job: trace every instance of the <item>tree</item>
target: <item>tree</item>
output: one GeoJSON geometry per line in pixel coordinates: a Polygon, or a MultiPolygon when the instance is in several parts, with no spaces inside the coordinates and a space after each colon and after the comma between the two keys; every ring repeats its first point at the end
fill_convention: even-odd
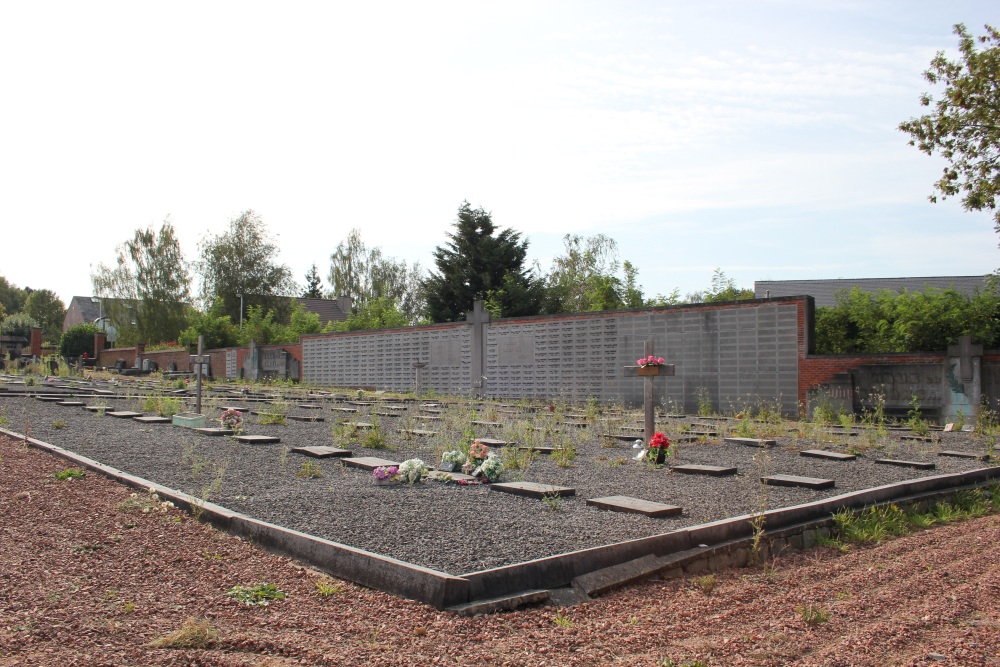
{"type": "Polygon", "coordinates": [[[243,298],[244,314],[250,306],[260,306],[263,311],[273,311],[279,321],[286,321],[290,310],[290,301],[287,297],[298,291],[289,267],[277,263],[278,248],[271,239],[261,218],[249,209],[230,222],[228,230],[221,235],[207,238],[200,245],[201,257],[198,267],[202,279],[201,299],[205,307],[221,300],[222,314],[228,315],[234,322],[240,322],[241,294],[243,298]]]}
{"type": "Polygon", "coordinates": [[[10,315],[20,312],[26,299],[31,290],[18,288],[17,286],[8,282],[6,278],[0,276],[0,305],[7,314],[10,315]]]}
{"type": "MultiPolygon", "coordinates": [[[[933,106],[933,112],[900,124],[899,129],[911,136],[910,143],[929,155],[939,151],[948,163],[934,188],[944,199],[961,194],[963,207],[967,210],[996,210],[1000,186],[1000,32],[989,25],[985,25],[986,35],[975,38],[970,35],[963,24],[957,24],[953,30],[959,38],[960,61],[950,61],[939,51],[923,75],[931,85],[944,84],[943,96],[936,101],[927,92],[921,96],[920,103],[927,107],[933,106]],[[985,46],[977,51],[976,41],[985,46]]],[[[1000,233],[1000,210],[994,214],[996,229],[1000,233]]],[[[931,202],[937,202],[937,194],[929,197],[931,202]]]]}
{"type": "Polygon", "coordinates": [[[637,281],[638,271],[627,259],[624,263],[620,262],[616,240],[602,234],[589,237],[568,234],[563,238],[565,254],[556,257],[547,279],[546,311],[551,313],[570,312],[582,312],[642,307],[645,303],[643,299],[642,290],[637,281]]]}
{"type": "Polygon", "coordinates": [[[66,308],[63,302],[57,297],[53,291],[47,289],[33,290],[24,303],[23,312],[37,321],[43,329],[45,339],[53,342],[59,340],[62,333],[62,328],[65,317],[66,308]]]}
{"type": "Polygon", "coordinates": [[[7,315],[0,323],[0,335],[9,336],[18,336],[26,338],[30,338],[31,329],[40,326],[38,322],[26,314],[22,313],[16,313],[11,315],[7,315]]]}
{"type": "Polygon", "coordinates": [[[221,303],[217,306],[214,305],[208,312],[202,313],[192,309],[188,317],[190,326],[178,336],[178,342],[193,349],[197,344],[199,335],[203,337],[204,349],[216,349],[235,346],[239,343],[240,330],[232,321],[229,316],[223,313],[221,303]]]}
{"type": "Polygon", "coordinates": [[[305,275],[306,281],[306,288],[302,295],[303,298],[324,298],[320,288],[322,280],[318,274],[317,264],[313,263],[310,269],[305,275]]]}
{"type": "Polygon", "coordinates": [[[100,263],[91,277],[95,295],[104,299],[102,309],[118,332],[117,343],[126,345],[142,342],[152,343],[174,341],[187,324],[186,312],[190,298],[190,280],[188,268],[172,225],[167,218],[156,233],[152,228],[136,230],[132,239],[117,247],[116,265],[113,269],[100,263]]]}
{"type": "Polygon", "coordinates": [[[722,268],[716,268],[713,273],[711,285],[707,290],[688,294],[686,298],[689,303],[711,303],[741,300],[750,300],[755,298],[754,290],[746,288],[738,288],[734,279],[728,278],[722,268]]]}
{"type": "Polygon", "coordinates": [[[398,309],[388,297],[382,297],[367,302],[365,306],[350,315],[345,321],[337,322],[334,326],[334,330],[339,332],[403,327],[412,323],[408,317],[398,309]]]}
{"type": "Polygon", "coordinates": [[[72,327],[62,334],[59,345],[59,354],[64,357],[77,357],[82,356],[86,351],[89,355],[94,353],[94,335],[102,330],[95,323],[81,323],[72,327]]]}
{"type": "MultiPolygon", "coordinates": [[[[354,228],[330,256],[330,268],[328,280],[332,287],[331,296],[335,297],[343,295],[350,296],[354,302],[352,308],[355,314],[365,309],[371,302],[388,299],[394,309],[402,313],[411,325],[418,319],[424,306],[422,288],[422,269],[418,263],[409,266],[403,261],[385,257],[379,247],[368,248],[363,241],[359,230],[354,228]]],[[[384,303],[377,307],[384,308],[384,303]]]]}
{"type": "Polygon", "coordinates": [[[454,232],[448,234],[449,242],[435,249],[434,256],[438,272],[430,275],[424,283],[427,315],[432,322],[458,321],[471,309],[475,300],[489,297],[497,310],[504,316],[534,315],[539,313],[544,295],[544,286],[524,265],[528,242],[521,239],[521,234],[508,228],[498,233],[489,213],[480,208],[472,209],[468,202],[463,202],[459,209],[454,232]]]}

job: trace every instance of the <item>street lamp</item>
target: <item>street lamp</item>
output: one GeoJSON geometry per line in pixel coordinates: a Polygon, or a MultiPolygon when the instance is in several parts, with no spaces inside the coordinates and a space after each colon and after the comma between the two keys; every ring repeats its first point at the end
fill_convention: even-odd
{"type": "Polygon", "coordinates": [[[239,324],[241,330],[243,327],[243,309],[244,305],[243,296],[245,296],[241,293],[237,295],[240,299],[240,319],[239,324]]]}

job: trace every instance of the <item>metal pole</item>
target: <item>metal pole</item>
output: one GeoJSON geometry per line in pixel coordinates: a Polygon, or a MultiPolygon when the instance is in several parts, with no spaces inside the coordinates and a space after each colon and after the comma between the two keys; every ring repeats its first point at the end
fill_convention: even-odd
{"type": "MultiPolygon", "coordinates": [[[[202,374],[203,364],[199,363],[196,366],[197,370],[196,385],[196,413],[201,415],[202,393],[202,374]]],[[[201,357],[203,350],[203,336],[199,334],[198,341],[198,356],[201,357]]]]}
{"type": "MultiPolygon", "coordinates": [[[[240,297],[240,329],[244,328],[243,327],[243,322],[244,300],[244,296],[241,292],[240,297]]],[[[201,353],[199,349],[199,354],[201,353]]]]}

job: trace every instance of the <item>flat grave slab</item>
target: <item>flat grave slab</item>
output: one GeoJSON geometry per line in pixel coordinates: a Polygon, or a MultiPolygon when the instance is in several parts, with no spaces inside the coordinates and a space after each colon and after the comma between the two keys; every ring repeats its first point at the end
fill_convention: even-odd
{"type": "Polygon", "coordinates": [[[487,421],[477,420],[473,420],[471,423],[474,425],[489,427],[501,427],[503,423],[499,422],[487,421]]]}
{"type": "Polygon", "coordinates": [[[324,417],[317,415],[287,415],[287,419],[292,421],[305,422],[321,422],[326,421],[324,417]]]}
{"type": "Polygon", "coordinates": [[[389,460],[377,457],[367,457],[346,457],[341,459],[344,465],[348,467],[352,467],[370,471],[381,466],[398,466],[399,462],[389,460]]]}
{"type": "Polygon", "coordinates": [[[325,446],[309,446],[305,447],[292,448],[290,452],[302,454],[316,458],[342,458],[352,456],[352,452],[349,450],[325,446]]]}
{"type": "Polygon", "coordinates": [[[172,417],[156,416],[140,416],[138,417],[133,417],[134,421],[147,424],[172,424],[172,417]]]}
{"type": "Polygon", "coordinates": [[[777,444],[775,439],[749,438],[728,438],[729,437],[723,439],[726,444],[737,444],[755,447],[771,447],[777,444]]]}
{"type": "Polygon", "coordinates": [[[767,477],[761,477],[761,482],[767,485],[804,488],[816,490],[821,490],[835,487],[835,480],[788,475],[772,475],[767,477]]]}
{"type": "Polygon", "coordinates": [[[555,451],[556,447],[542,446],[535,446],[531,447],[518,447],[519,450],[529,451],[540,454],[545,455],[551,455],[555,451]]]}
{"type": "Polygon", "coordinates": [[[343,421],[339,423],[343,424],[341,425],[352,427],[356,429],[370,429],[374,427],[373,423],[365,422],[359,422],[343,421]]]}
{"type": "Polygon", "coordinates": [[[57,395],[56,396],[48,395],[37,395],[36,398],[37,400],[45,402],[57,402],[65,400],[65,396],[61,396],[57,395]]]}
{"type": "Polygon", "coordinates": [[[105,413],[107,417],[108,416],[125,419],[131,419],[131,418],[143,416],[143,412],[125,411],[109,411],[105,413]]]}
{"type": "Polygon", "coordinates": [[[347,401],[347,404],[360,407],[366,407],[375,405],[375,402],[365,401],[347,401]]]}
{"type": "Polygon", "coordinates": [[[351,408],[335,407],[331,409],[334,411],[344,413],[356,413],[358,412],[357,408],[351,408]]]}
{"type": "Polygon", "coordinates": [[[922,470],[932,470],[936,468],[936,464],[929,462],[912,461],[888,459],[875,459],[874,464],[888,465],[900,467],[907,467],[922,470]]]}
{"type": "Polygon", "coordinates": [[[426,404],[420,407],[426,413],[438,415],[442,414],[442,410],[438,409],[437,410],[435,406],[438,404],[426,404]]]}
{"type": "Polygon", "coordinates": [[[479,478],[459,472],[449,472],[435,470],[428,472],[428,478],[436,480],[443,480],[446,476],[451,478],[452,481],[456,482],[460,481],[469,482],[480,482],[479,478]]]}
{"type": "Polygon", "coordinates": [[[431,437],[436,436],[439,432],[434,431],[419,429],[400,429],[400,432],[406,434],[414,435],[422,437],[431,437]]]}
{"type": "Polygon", "coordinates": [[[693,464],[683,464],[681,465],[670,466],[670,470],[685,474],[716,476],[718,477],[725,476],[734,475],[738,472],[736,467],[713,466],[709,465],[693,464]]]}
{"type": "Polygon", "coordinates": [[[985,461],[989,460],[989,454],[982,454],[971,452],[966,452],[950,450],[939,451],[938,456],[961,458],[985,461]]]}
{"type": "Polygon", "coordinates": [[[443,421],[443,417],[432,415],[418,415],[414,418],[423,421],[443,421]]]}
{"type": "Polygon", "coordinates": [[[805,450],[800,452],[800,456],[824,459],[826,460],[841,461],[853,461],[857,459],[856,455],[845,453],[822,450],[805,450]]]}
{"type": "Polygon", "coordinates": [[[242,413],[246,413],[250,411],[248,407],[244,406],[220,406],[220,410],[224,411],[227,410],[231,410],[242,413]]]}
{"type": "Polygon", "coordinates": [[[635,513],[654,518],[662,518],[680,515],[682,511],[681,507],[619,495],[586,500],[586,505],[593,506],[604,510],[629,513],[635,513]]]}
{"type": "Polygon", "coordinates": [[[900,435],[899,438],[901,440],[908,441],[929,442],[933,441],[932,437],[928,436],[910,435],[900,435]]]}
{"type": "Polygon", "coordinates": [[[714,430],[702,430],[692,429],[686,432],[691,435],[709,437],[714,437],[718,436],[718,432],[714,430]]]}
{"type": "Polygon", "coordinates": [[[638,439],[640,440],[643,438],[639,437],[637,438],[636,434],[606,434],[602,437],[609,439],[632,442],[638,439]]]}
{"type": "Polygon", "coordinates": [[[192,431],[210,436],[228,436],[234,434],[234,430],[230,429],[209,427],[204,427],[202,428],[193,428],[192,431]]]}
{"type": "Polygon", "coordinates": [[[619,428],[624,431],[631,431],[640,433],[644,433],[644,426],[628,425],[623,425],[619,428]]]}
{"type": "Polygon", "coordinates": [[[56,404],[63,406],[74,407],[80,407],[85,405],[84,401],[69,400],[65,401],[60,401],[56,404]]]}
{"type": "Polygon", "coordinates": [[[496,439],[488,438],[476,438],[480,443],[489,447],[504,447],[510,444],[508,441],[496,439]]]}
{"type": "Polygon", "coordinates": [[[541,499],[546,496],[552,496],[556,495],[561,497],[574,496],[576,492],[574,488],[528,482],[492,483],[489,488],[492,490],[517,495],[534,498],[541,499]]]}
{"type": "Polygon", "coordinates": [[[322,410],[324,406],[320,405],[307,403],[303,403],[296,406],[301,409],[318,410],[322,410]]]}
{"type": "Polygon", "coordinates": [[[249,444],[263,444],[280,443],[281,439],[277,436],[257,435],[240,435],[235,438],[239,442],[249,444]]]}
{"type": "Polygon", "coordinates": [[[568,421],[561,422],[565,425],[574,427],[579,428],[586,428],[589,426],[586,422],[568,421]]]}

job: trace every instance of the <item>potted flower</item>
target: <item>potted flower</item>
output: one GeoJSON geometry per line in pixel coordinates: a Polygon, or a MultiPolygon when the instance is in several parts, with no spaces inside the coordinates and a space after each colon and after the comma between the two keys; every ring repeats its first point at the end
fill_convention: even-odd
{"type": "Polygon", "coordinates": [[[467,458],[465,454],[458,450],[444,451],[439,469],[445,472],[453,472],[458,468],[460,468],[467,458]]]}
{"type": "Polygon", "coordinates": [[[390,485],[399,482],[398,478],[399,468],[394,465],[392,466],[379,466],[374,469],[372,474],[375,485],[390,485]]]}
{"type": "Polygon", "coordinates": [[[467,462],[462,467],[463,474],[472,474],[486,459],[489,456],[490,448],[477,439],[470,448],[467,462]]]}
{"type": "Polygon", "coordinates": [[[662,357],[655,357],[650,355],[646,357],[638,359],[636,363],[638,367],[637,374],[641,376],[655,376],[660,374],[660,367],[665,365],[665,359],[662,357]]]}
{"type": "Polygon", "coordinates": [[[499,457],[491,454],[483,461],[479,468],[483,476],[490,482],[495,482],[504,471],[504,465],[499,457]]]}
{"type": "Polygon", "coordinates": [[[226,409],[222,414],[219,421],[221,428],[231,430],[237,434],[242,430],[243,418],[242,414],[240,411],[232,409],[226,409]]]}
{"type": "Polygon", "coordinates": [[[419,483],[429,472],[428,468],[421,459],[411,459],[401,463],[398,468],[398,475],[400,483],[413,484],[419,483]]]}
{"type": "Polygon", "coordinates": [[[671,444],[669,439],[662,432],[656,432],[651,439],[649,444],[648,457],[649,461],[657,465],[661,465],[665,463],[667,455],[671,453],[671,444]]]}

